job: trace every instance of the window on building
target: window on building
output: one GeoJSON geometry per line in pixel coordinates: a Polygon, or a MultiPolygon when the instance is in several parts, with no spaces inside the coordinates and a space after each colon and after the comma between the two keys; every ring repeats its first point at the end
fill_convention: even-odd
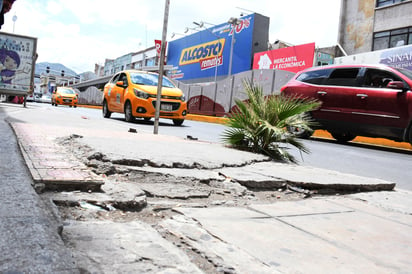
{"type": "Polygon", "coordinates": [[[377,0],[376,3],[376,7],[381,7],[391,5],[402,2],[406,1],[408,0],[377,0]]]}
{"type": "Polygon", "coordinates": [[[378,50],[396,47],[406,45],[412,44],[412,27],[407,27],[409,28],[405,28],[388,31],[374,33],[373,44],[373,51],[378,50]]]}
{"type": "Polygon", "coordinates": [[[149,66],[154,66],[155,64],[155,58],[149,58],[151,59],[146,59],[146,65],[149,66]]]}

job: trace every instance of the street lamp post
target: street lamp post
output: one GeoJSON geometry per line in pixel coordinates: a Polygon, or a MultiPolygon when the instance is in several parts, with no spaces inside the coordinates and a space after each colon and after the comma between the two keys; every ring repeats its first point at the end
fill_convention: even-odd
{"type": "Polygon", "coordinates": [[[171,34],[171,38],[173,38],[177,35],[184,36],[186,35],[184,34],[174,32],[171,34]]]}
{"type": "Polygon", "coordinates": [[[15,31],[15,22],[17,21],[17,17],[15,13],[13,17],[12,16],[13,26],[13,34],[15,31]]]}
{"type": "Polygon", "coordinates": [[[232,73],[232,68],[233,54],[235,39],[236,26],[240,24],[242,22],[237,18],[231,17],[228,22],[228,23],[232,25],[233,31],[232,35],[230,53],[229,68],[228,73],[228,77],[230,77],[232,73]]]}

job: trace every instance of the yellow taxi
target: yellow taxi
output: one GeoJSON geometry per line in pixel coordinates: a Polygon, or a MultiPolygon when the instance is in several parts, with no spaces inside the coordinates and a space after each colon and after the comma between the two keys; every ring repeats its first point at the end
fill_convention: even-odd
{"type": "Polygon", "coordinates": [[[60,105],[67,105],[71,107],[75,107],[76,109],[78,102],[78,95],[75,90],[69,87],[59,87],[53,92],[51,100],[51,104],[55,106],[60,105]]]}
{"type": "MultiPolygon", "coordinates": [[[[104,88],[102,103],[103,117],[110,118],[112,112],[121,113],[125,113],[125,120],[130,122],[137,118],[143,118],[149,120],[155,116],[155,112],[157,96],[158,77],[157,73],[134,70],[125,70],[114,75],[104,88]]],[[[184,121],[187,111],[187,105],[184,93],[178,88],[174,84],[171,80],[164,76],[162,82],[160,109],[160,118],[165,118],[173,120],[174,125],[180,126],[184,121]]]]}

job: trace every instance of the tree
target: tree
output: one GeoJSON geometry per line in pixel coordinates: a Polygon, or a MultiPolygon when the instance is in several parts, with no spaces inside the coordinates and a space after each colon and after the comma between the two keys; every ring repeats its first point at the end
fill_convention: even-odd
{"type": "Polygon", "coordinates": [[[222,138],[224,142],[235,148],[263,154],[268,156],[275,160],[297,163],[296,159],[288,152],[287,144],[294,146],[305,153],[309,153],[309,151],[303,144],[288,128],[296,128],[309,129],[313,124],[307,113],[318,108],[321,104],[316,100],[297,97],[287,97],[282,95],[278,95],[265,97],[263,93],[262,87],[258,86],[245,80],[244,87],[248,97],[247,101],[235,100],[237,108],[229,118],[227,124],[228,128],[223,132],[222,138]]]}

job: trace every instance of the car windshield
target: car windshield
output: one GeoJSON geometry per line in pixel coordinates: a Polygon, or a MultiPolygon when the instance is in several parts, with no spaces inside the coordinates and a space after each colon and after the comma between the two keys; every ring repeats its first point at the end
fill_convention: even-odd
{"type": "MultiPolygon", "coordinates": [[[[157,74],[141,73],[130,73],[130,77],[133,84],[156,86],[158,85],[158,76],[157,74]]],[[[162,86],[164,87],[175,88],[175,86],[170,80],[165,77],[163,77],[162,86]]]]}
{"type": "Polygon", "coordinates": [[[396,70],[397,70],[401,73],[407,77],[412,80],[412,71],[407,69],[396,68],[396,70]]]}
{"type": "Polygon", "coordinates": [[[70,94],[75,94],[74,90],[70,89],[61,89],[59,90],[61,93],[70,94]]]}

